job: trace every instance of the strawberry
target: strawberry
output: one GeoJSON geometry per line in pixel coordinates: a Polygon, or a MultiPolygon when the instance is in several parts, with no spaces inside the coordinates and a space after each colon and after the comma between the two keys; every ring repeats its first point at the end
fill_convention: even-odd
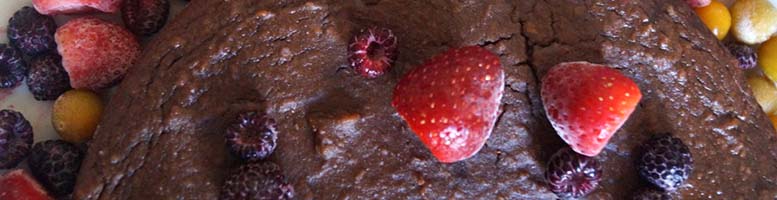
{"type": "Polygon", "coordinates": [[[498,57],[489,51],[477,46],[472,46],[449,50],[428,60],[423,64],[407,73],[399,82],[394,91],[392,105],[413,131],[440,162],[447,163],[463,160],[472,156],[480,150],[489,136],[497,119],[504,88],[504,73],[498,57]]]}
{"type": "Polygon", "coordinates": [[[118,11],[121,0],[33,0],[33,4],[35,9],[39,12],[45,15],[69,14],[84,13],[84,12],[99,11],[109,13],[114,13],[118,11]]]}
{"type": "Polygon", "coordinates": [[[611,137],[623,124],[631,114],[642,97],[641,92],[634,81],[611,67],[583,62],[571,62],[559,64],[552,68],[542,80],[541,93],[541,98],[549,120],[559,136],[577,152],[587,156],[594,156],[600,153],[611,137]]]}
{"type": "Polygon", "coordinates": [[[8,172],[1,177],[0,178],[0,199],[5,200],[51,200],[54,199],[50,197],[39,183],[36,182],[28,173],[20,169],[8,172]]]}
{"type": "Polygon", "coordinates": [[[62,64],[64,68],[68,73],[70,81],[72,87],[78,89],[85,89],[98,90],[108,87],[122,79],[128,69],[136,60],[140,53],[140,45],[132,33],[122,27],[100,19],[89,17],[73,19],[58,29],[55,35],[55,40],[58,46],[58,50],[62,58],[62,64]]]}

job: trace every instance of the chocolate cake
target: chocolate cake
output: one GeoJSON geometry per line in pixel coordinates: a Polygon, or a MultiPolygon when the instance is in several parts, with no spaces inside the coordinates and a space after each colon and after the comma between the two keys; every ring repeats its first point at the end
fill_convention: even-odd
{"type": "Polygon", "coordinates": [[[694,158],[694,172],[676,195],[685,199],[777,199],[777,142],[775,131],[751,95],[742,71],[736,67],[736,61],[683,1],[665,0],[622,1],[602,0],[581,1],[575,0],[325,0],[317,1],[195,0],[151,41],[140,60],[113,95],[84,162],[74,195],[74,199],[216,199],[227,173],[240,163],[225,146],[224,131],[230,119],[244,110],[261,110],[277,120],[278,146],[268,160],[278,164],[295,191],[296,199],[554,199],[542,177],[549,157],[565,145],[548,122],[539,97],[539,81],[552,66],[565,61],[585,61],[613,66],[636,82],[644,95],[637,109],[597,158],[605,170],[598,189],[586,197],[590,199],[626,199],[647,185],[640,181],[634,163],[640,144],[657,133],[671,133],[687,144],[694,158]],[[424,60],[448,48],[479,44],[500,56],[506,82],[501,115],[487,143],[474,157],[450,164],[440,163],[431,155],[390,104],[397,80],[424,60]],[[348,66],[348,45],[360,30],[375,26],[390,28],[398,39],[399,56],[390,71],[374,80],[361,77],[348,66]]]}

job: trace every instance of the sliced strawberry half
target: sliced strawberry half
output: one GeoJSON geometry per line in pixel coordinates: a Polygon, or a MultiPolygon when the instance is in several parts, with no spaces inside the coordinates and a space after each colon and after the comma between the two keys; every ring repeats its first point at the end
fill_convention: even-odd
{"type": "Polygon", "coordinates": [[[35,9],[39,12],[45,15],[70,14],[74,14],[95,11],[99,11],[109,13],[114,13],[118,11],[122,0],[33,0],[33,4],[35,9]]]}
{"type": "Polygon", "coordinates": [[[109,87],[118,82],[123,78],[129,68],[133,65],[140,55],[141,47],[134,35],[123,27],[94,17],[84,17],[71,20],[59,28],[55,35],[58,51],[62,57],[62,65],[68,73],[72,87],[78,89],[88,89],[96,91],[109,87]]]}
{"type": "Polygon", "coordinates": [[[472,46],[449,50],[428,60],[408,73],[400,80],[395,89],[392,104],[413,131],[440,162],[448,163],[463,160],[472,156],[480,150],[489,136],[496,122],[501,99],[503,95],[504,85],[504,73],[498,57],[486,49],[476,46],[472,46]]]}
{"type": "Polygon", "coordinates": [[[50,197],[39,183],[34,180],[28,173],[20,169],[8,172],[1,177],[0,178],[0,200],[51,200],[54,199],[50,197]]]}
{"type": "Polygon", "coordinates": [[[637,84],[631,79],[611,67],[583,62],[571,62],[557,65],[551,69],[543,79],[541,89],[541,98],[548,118],[559,136],[578,153],[588,156],[594,156],[600,153],[611,137],[625,122],[634,110],[642,96],[637,84]]]}

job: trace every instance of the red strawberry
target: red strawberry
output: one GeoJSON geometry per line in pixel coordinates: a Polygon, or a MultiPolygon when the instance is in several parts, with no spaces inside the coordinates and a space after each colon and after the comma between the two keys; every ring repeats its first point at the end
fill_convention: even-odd
{"type": "Polygon", "coordinates": [[[52,199],[41,186],[39,183],[38,183],[27,173],[23,170],[20,169],[8,172],[1,177],[0,178],[0,200],[50,200],[52,199]]]}
{"type": "Polygon", "coordinates": [[[541,96],[545,110],[552,125],[556,130],[558,135],[578,153],[588,156],[594,156],[600,153],[612,135],[619,129],[632,113],[642,97],[641,93],[635,82],[618,71],[607,66],[581,62],[571,62],[557,65],[550,70],[542,81],[541,96]]]}
{"type": "Polygon", "coordinates": [[[113,13],[118,11],[121,0],[33,0],[33,4],[36,10],[41,13],[45,15],[68,14],[82,13],[86,12],[95,11],[99,11],[109,13],[113,13]]]}
{"type": "Polygon", "coordinates": [[[73,88],[80,89],[84,88],[95,90],[101,89],[107,87],[123,78],[127,70],[135,61],[140,53],[140,46],[132,33],[120,26],[95,18],[86,17],[72,20],[58,29],[55,35],[55,39],[58,46],[58,50],[62,57],[62,65],[68,73],[73,88]]]}
{"type": "Polygon", "coordinates": [[[489,51],[477,46],[472,46],[449,50],[428,60],[422,65],[409,72],[400,80],[395,89],[392,104],[400,115],[436,158],[441,162],[448,163],[463,160],[472,156],[480,150],[489,136],[495,124],[504,88],[504,73],[498,57],[489,51]]]}

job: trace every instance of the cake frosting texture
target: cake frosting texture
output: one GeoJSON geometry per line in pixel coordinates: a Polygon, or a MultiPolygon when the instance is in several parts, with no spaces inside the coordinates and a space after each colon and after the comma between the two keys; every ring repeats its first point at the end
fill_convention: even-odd
{"type": "Polygon", "coordinates": [[[625,199],[647,184],[640,181],[634,163],[640,144],[654,134],[670,132],[687,144],[695,160],[694,172],[678,195],[688,199],[777,199],[777,140],[774,130],[754,99],[736,62],[683,1],[661,0],[624,1],[604,0],[421,0],[323,0],[317,1],[193,0],[150,44],[111,99],[81,169],[73,199],[216,199],[227,173],[240,162],[227,151],[223,134],[229,118],[247,109],[266,112],[278,122],[278,147],[268,160],[278,164],[294,188],[298,199],[547,199],[556,198],[545,185],[543,175],[548,158],[564,144],[547,121],[539,96],[539,81],[552,65],[569,61],[584,61],[611,65],[636,81],[644,97],[632,116],[597,157],[605,169],[600,187],[588,199],[625,199]],[[393,88],[402,75],[425,60],[449,48],[479,44],[500,56],[505,73],[505,89],[500,117],[487,143],[473,158],[451,164],[438,163],[390,106],[393,88]],[[398,39],[399,55],[391,71],[376,79],[364,79],[348,67],[347,48],[356,32],[374,26],[390,28],[398,39]]]}

